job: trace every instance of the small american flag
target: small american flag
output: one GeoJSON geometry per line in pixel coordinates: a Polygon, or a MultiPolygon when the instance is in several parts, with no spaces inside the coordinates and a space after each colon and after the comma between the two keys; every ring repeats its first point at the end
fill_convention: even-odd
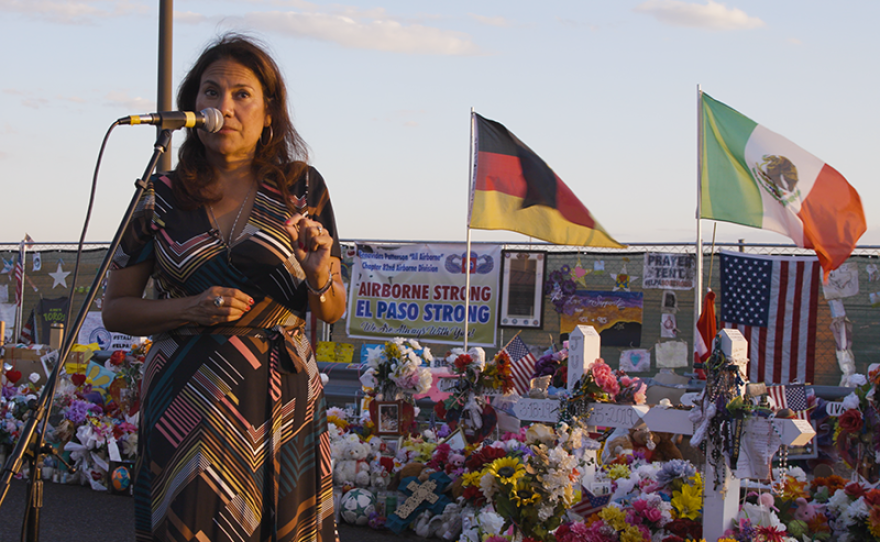
{"type": "Polygon", "coordinates": [[[20,334],[19,342],[29,345],[34,344],[37,331],[36,326],[35,310],[33,308],[26,322],[22,327],[20,334]]]}
{"type": "Polygon", "coordinates": [[[805,386],[804,384],[790,384],[788,385],[768,386],[767,390],[769,395],[775,402],[777,409],[788,408],[795,412],[797,418],[809,421],[808,403],[805,386]]]}
{"type": "Polygon", "coordinates": [[[23,283],[25,248],[25,243],[23,240],[20,244],[18,258],[15,264],[14,270],[15,282],[16,283],[15,300],[16,305],[21,305],[23,293],[23,283]]]}
{"type": "Polygon", "coordinates": [[[595,495],[585,488],[582,488],[582,499],[572,507],[572,511],[585,519],[591,515],[599,511],[607,505],[612,495],[610,493],[602,495],[595,495]]]}
{"type": "Polygon", "coordinates": [[[531,353],[528,347],[519,336],[515,336],[504,349],[510,358],[511,364],[512,375],[516,392],[522,396],[526,396],[530,388],[530,383],[537,359],[531,353]]]}

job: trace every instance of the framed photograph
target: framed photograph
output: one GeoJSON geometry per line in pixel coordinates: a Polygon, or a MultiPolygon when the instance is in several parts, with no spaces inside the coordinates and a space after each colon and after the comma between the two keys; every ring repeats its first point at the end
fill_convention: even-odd
{"type": "Polygon", "coordinates": [[[399,436],[400,437],[382,437],[385,447],[384,455],[391,456],[395,456],[402,445],[403,437],[399,436]]]}
{"type": "Polygon", "coordinates": [[[401,405],[396,401],[377,401],[377,435],[399,435],[401,432],[401,405]]]}
{"type": "Polygon", "coordinates": [[[464,450],[467,444],[462,428],[460,426],[441,442],[441,444],[448,444],[452,450],[464,450]]]}
{"type": "Polygon", "coordinates": [[[502,296],[499,323],[500,327],[532,328],[539,329],[543,327],[543,287],[546,268],[546,253],[539,251],[504,251],[502,258],[502,296]]]}

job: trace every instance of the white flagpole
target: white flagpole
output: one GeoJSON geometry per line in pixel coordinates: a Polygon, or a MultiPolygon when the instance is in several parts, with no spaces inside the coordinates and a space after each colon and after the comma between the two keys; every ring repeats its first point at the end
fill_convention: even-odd
{"type": "MultiPolygon", "coordinates": [[[[702,128],[702,92],[701,87],[698,83],[697,88],[697,104],[698,108],[697,123],[698,146],[697,147],[697,189],[696,212],[696,233],[695,254],[696,258],[695,277],[694,327],[694,333],[697,334],[697,326],[702,308],[702,296],[703,262],[702,239],[701,208],[701,201],[702,149],[702,143],[703,139],[702,128]]],[[[696,336],[694,336],[694,340],[692,344],[696,346],[696,336]]],[[[706,346],[712,350],[712,344],[706,346]]]]}
{"type": "Polygon", "coordinates": [[[470,290],[471,250],[471,230],[470,225],[473,202],[475,181],[475,170],[476,164],[475,155],[477,147],[475,140],[475,112],[472,106],[470,117],[471,122],[470,131],[470,142],[469,165],[470,177],[469,182],[467,228],[466,261],[466,287],[464,337],[464,350],[467,351],[468,347],[469,323],[470,290]]]}

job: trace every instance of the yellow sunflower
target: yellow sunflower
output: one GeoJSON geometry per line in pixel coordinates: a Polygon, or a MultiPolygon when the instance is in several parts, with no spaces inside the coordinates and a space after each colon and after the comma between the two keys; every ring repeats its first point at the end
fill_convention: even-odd
{"type": "Polygon", "coordinates": [[[540,494],[536,492],[534,488],[527,480],[519,479],[516,483],[514,490],[510,493],[511,500],[520,508],[535,504],[541,500],[540,494]]]}
{"type": "Polygon", "coordinates": [[[526,472],[524,464],[517,459],[512,457],[503,457],[493,461],[488,470],[497,478],[499,483],[504,484],[516,484],[520,478],[524,476],[526,472]]]}

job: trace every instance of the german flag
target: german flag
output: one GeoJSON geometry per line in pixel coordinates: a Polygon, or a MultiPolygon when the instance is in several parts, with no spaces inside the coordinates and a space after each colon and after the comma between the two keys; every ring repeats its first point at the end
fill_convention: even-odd
{"type": "Polygon", "coordinates": [[[608,234],[573,193],[540,157],[501,124],[473,113],[475,124],[475,177],[472,183],[469,219],[469,227],[475,229],[514,231],[560,245],[625,248],[608,234]]]}

